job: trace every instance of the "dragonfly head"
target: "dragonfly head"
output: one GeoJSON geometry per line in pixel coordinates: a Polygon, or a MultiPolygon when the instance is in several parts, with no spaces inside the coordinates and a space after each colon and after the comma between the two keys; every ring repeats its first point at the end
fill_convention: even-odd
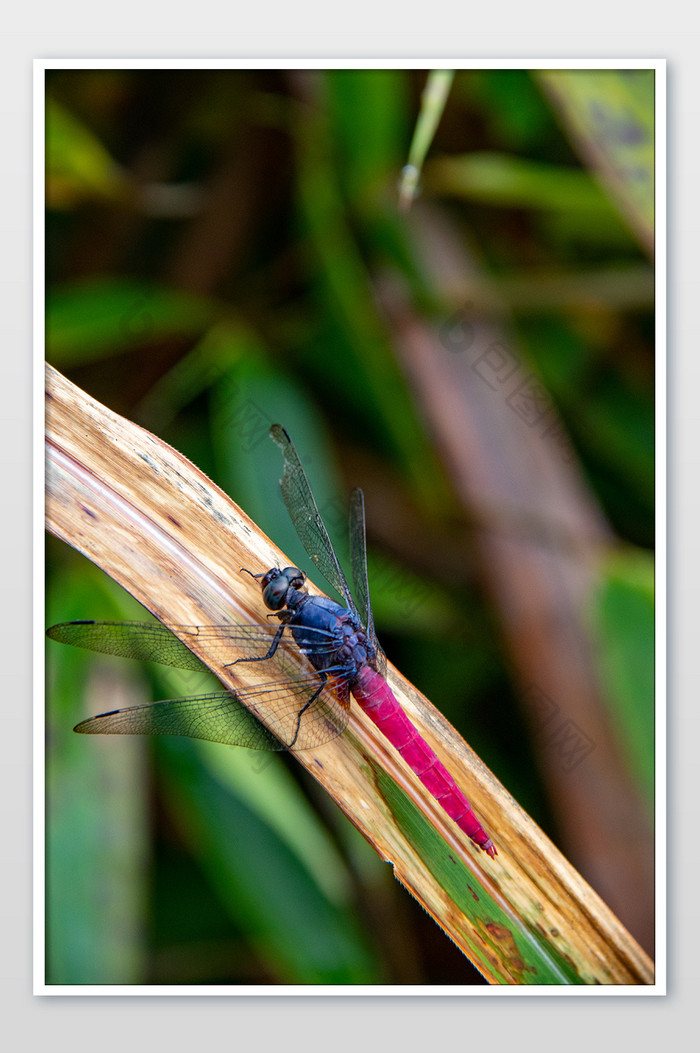
{"type": "Polygon", "coordinates": [[[285,607],[287,602],[287,595],[290,589],[299,589],[304,583],[306,575],[294,566],[281,569],[275,567],[262,574],[254,574],[246,570],[251,576],[260,581],[264,603],[271,611],[278,611],[285,607]]]}

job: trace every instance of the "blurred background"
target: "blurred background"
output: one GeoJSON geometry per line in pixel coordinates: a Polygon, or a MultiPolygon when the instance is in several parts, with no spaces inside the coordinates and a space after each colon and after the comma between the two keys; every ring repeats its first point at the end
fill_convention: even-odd
{"type": "MultiPolygon", "coordinates": [[[[99,70],[50,70],[46,85],[46,343],[48,360],[89,394],[173,444],[221,486],[298,565],[310,569],[279,498],[280,455],[266,433],[279,420],[294,438],[338,551],[345,552],[345,494],[356,484],[366,491],[372,596],[378,633],[389,658],[441,710],[651,954],[654,929],[654,632],[653,609],[654,471],[653,71],[638,71],[414,70],[99,70]]],[[[479,984],[483,980],[293,759],[186,740],[81,739],[71,727],[87,715],[189,691],[177,674],[47,646],[47,982],[54,984],[479,984]]],[[[47,624],[77,618],[142,618],[139,605],[75,551],[47,537],[47,624]]]]}

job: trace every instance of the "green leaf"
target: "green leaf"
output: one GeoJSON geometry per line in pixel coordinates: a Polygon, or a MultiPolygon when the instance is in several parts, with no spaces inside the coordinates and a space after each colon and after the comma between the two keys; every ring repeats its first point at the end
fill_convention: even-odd
{"type": "Polygon", "coordinates": [[[64,208],[72,207],[82,199],[100,198],[112,201],[122,199],[129,189],[129,182],[121,168],[115,162],[96,136],[75,116],[54,99],[48,97],[46,103],[46,177],[48,202],[55,207],[64,208]]]}
{"type": "Polygon", "coordinates": [[[598,646],[600,668],[615,725],[630,768],[651,808],[654,800],[654,758],[655,714],[654,673],[655,666],[654,583],[654,560],[648,552],[630,549],[609,559],[604,566],[593,600],[592,610],[594,631],[598,646]]]}
{"type": "Polygon", "coordinates": [[[222,308],[208,299],[149,283],[119,278],[96,278],[56,288],[47,294],[46,313],[46,334],[47,356],[56,366],[64,369],[94,361],[166,337],[200,335],[207,326],[221,317],[222,308]]]}
{"type": "Polygon", "coordinates": [[[148,422],[149,429],[160,435],[170,426],[181,411],[195,400],[205,391],[216,388],[220,382],[224,383],[230,370],[258,352],[259,346],[254,336],[246,326],[231,319],[225,319],[207,329],[197,344],[160,377],[140,402],[137,409],[137,419],[148,422]]]}
{"type": "Polygon", "coordinates": [[[395,178],[405,140],[404,135],[408,112],[408,95],[405,78],[399,70],[335,70],[326,72],[323,79],[330,119],[329,126],[337,149],[339,177],[353,199],[360,203],[362,199],[382,188],[387,178],[395,178]]]}
{"type": "Polygon", "coordinates": [[[480,119],[489,130],[493,141],[507,143],[514,150],[540,150],[549,141],[551,130],[551,111],[532,80],[530,71],[523,69],[460,70],[455,81],[455,95],[462,100],[468,112],[476,109],[480,119]]]}
{"type": "Polygon", "coordinates": [[[172,817],[229,912],[279,982],[306,984],[344,984],[375,983],[379,980],[365,939],[351,909],[337,906],[279,832],[260,817],[259,807],[252,808],[234,793],[200,761],[196,744],[187,739],[157,739],[156,748],[172,817]]]}
{"type": "Polygon", "coordinates": [[[605,193],[588,172],[493,152],[475,152],[469,154],[433,161],[426,169],[426,185],[438,193],[447,193],[493,205],[550,210],[576,210],[589,213],[615,216],[615,212],[605,193]]]}
{"type": "Polygon", "coordinates": [[[554,104],[562,123],[575,147],[611,194],[621,212],[646,248],[654,246],[654,106],[655,72],[650,70],[550,70],[537,72],[536,77],[554,104]]]}
{"type": "Polygon", "coordinates": [[[582,984],[588,981],[577,973],[570,960],[543,941],[534,924],[530,925],[518,914],[505,908],[501,899],[492,897],[475,875],[450,848],[417,807],[392,779],[376,767],[374,771],[378,790],[388,805],[397,824],[439,884],[468,919],[471,927],[463,933],[473,952],[473,960],[478,969],[480,960],[495,975],[500,983],[515,983],[520,985],[565,984],[582,984]]]}
{"type": "Polygon", "coordinates": [[[327,149],[328,129],[320,117],[309,121],[298,134],[299,163],[299,189],[298,206],[305,234],[313,250],[309,279],[313,287],[318,334],[316,341],[307,345],[302,366],[313,372],[314,386],[322,389],[330,403],[342,390],[343,402],[337,406],[339,418],[365,428],[365,441],[383,447],[397,458],[398,466],[429,505],[444,497],[441,478],[417,420],[415,408],[390,347],[384,321],[375,303],[372,278],[349,220],[339,185],[339,178],[327,149]]]}
{"type": "Polygon", "coordinates": [[[403,170],[399,193],[400,197],[400,207],[407,208],[416,195],[422,167],[443,113],[454,79],[454,70],[434,70],[429,73],[426,85],[421,96],[421,106],[409,151],[407,163],[403,170]]]}
{"type": "MultiPolygon", "coordinates": [[[[145,927],[147,908],[148,859],[146,815],[141,802],[148,795],[144,744],[136,739],[115,750],[109,742],[96,743],[88,749],[71,728],[104,698],[105,690],[122,705],[134,704],[142,699],[125,697],[130,681],[106,679],[91,655],[47,641],[47,700],[46,805],[48,819],[46,839],[46,983],[51,984],[135,984],[144,982],[146,969],[145,927]]],[[[77,566],[57,578],[49,596],[61,596],[60,617],[76,619],[105,605],[107,578],[92,568],[90,573],[77,566]]]]}
{"type": "Polygon", "coordinates": [[[217,743],[199,742],[197,746],[199,755],[208,772],[241,801],[287,845],[299,862],[307,869],[320,890],[338,907],[347,907],[351,894],[351,885],[345,865],[329,835],[280,757],[274,753],[258,752],[242,749],[223,750],[217,743]]]}

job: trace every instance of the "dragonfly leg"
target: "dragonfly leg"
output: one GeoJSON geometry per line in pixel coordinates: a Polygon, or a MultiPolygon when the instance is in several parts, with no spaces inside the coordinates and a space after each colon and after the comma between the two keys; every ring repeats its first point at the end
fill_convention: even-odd
{"type": "Polygon", "coordinates": [[[264,655],[260,656],[244,657],[235,660],[229,663],[225,663],[225,668],[241,662],[249,662],[264,661],[273,657],[277,649],[286,625],[282,624],[278,629],[270,645],[268,652],[264,655]]]}
{"type": "Polygon", "coordinates": [[[293,738],[287,746],[289,749],[293,748],[300,731],[301,720],[304,713],[312,704],[322,691],[328,678],[326,672],[320,671],[318,674],[321,681],[317,689],[311,697],[306,702],[299,711],[297,715],[296,727],[293,738]]]}

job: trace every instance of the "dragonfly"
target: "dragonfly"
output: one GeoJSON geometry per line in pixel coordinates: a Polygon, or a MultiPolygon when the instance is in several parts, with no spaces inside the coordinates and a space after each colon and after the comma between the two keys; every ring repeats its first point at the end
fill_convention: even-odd
{"type": "Polygon", "coordinates": [[[383,734],[449,817],[481,849],[493,859],[498,852],[457,783],[400,706],[386,678],[386,660],[376,636],[368,584],[364,495],[356,488],[350,498],[350,563],[355,592],[355,600],[317,507],[308,478],[289,434],[277,423],[269,433],[284,455],[284,470],[280,484],[283,500],[305,550],[324,578],[344,601],[344,605],[305,590],[305,574],[296,567],[274,567],[259,573],[241,568],[261,585],[263,604],[271,611],[266,622],[254,625],[182,626],[140,622],[75,621],[57,624],[46,631],[50,639],[99,652],[201,672],[203,665],[186,643],[197,645],[230,669],[241,663],[264,663],[265,676],[258,686],[162,701],[107,712],[82,721],[73,729],[79,733],[178,735],[251,748],[274,750],[309,750],[329,741],[346,730],[351,696],[383,734]],[[292,648],[281,646],[284,636],[291,637],[292,648]]]}

